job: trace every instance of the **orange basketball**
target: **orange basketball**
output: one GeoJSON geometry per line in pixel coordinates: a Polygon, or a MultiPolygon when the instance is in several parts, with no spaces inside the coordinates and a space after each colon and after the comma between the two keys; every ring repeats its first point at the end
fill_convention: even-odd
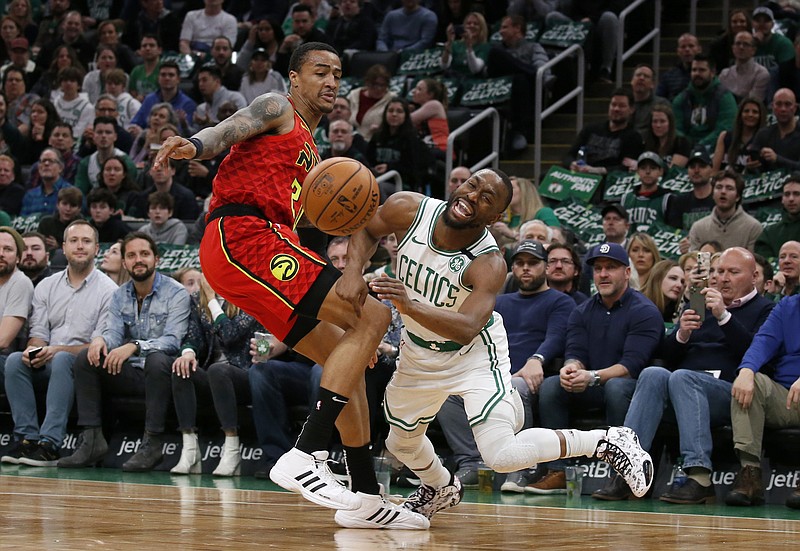
{"type": "Polygon", "coordinates": [[[380,199],[380,193],[378,183],[369,169],[356,160],[343,157],[334,157],[321,162],[309,172],[302,186],[301,199],[306,215],[311,223],[323,232],[338,236],[344,236],[353,234],[367,223],[376,212],[380,199]]]}

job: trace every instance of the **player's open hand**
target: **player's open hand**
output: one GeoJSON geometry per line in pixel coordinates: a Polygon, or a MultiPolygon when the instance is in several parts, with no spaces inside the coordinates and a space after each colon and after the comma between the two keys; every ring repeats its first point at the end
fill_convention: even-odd
{"type": "Polygon", "coordinates": [[[390,300],[395,306],[400,314],[405,314],[409,312],[411,302],[407,294],[405,285],[400,280],[391,278],[384,274],[374,279],[370,283],[371,290],[377,294],[378,299],[383,300],[390,300]]]}
{"type": "Polygon", "coordinates": [[[177,159],[193,159],[196,154],[196,150],[195,145],[185,138],[178,136],[173,136],[166,139],[154,160],[154,167],[158,168],[166,164],[168,158],[177,159]]]}

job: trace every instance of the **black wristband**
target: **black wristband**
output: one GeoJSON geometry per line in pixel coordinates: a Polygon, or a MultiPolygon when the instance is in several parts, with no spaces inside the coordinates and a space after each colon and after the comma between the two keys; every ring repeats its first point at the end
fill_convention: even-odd
{"type": "Polygon", "coordinates": [[[195,152],[194,158],[199,158],[202,154],[204,149],[203,144],[199,139],[195,137],[192,137],[187,140],[190,142],[194,145],[196,149],[196,154],[195,152]]]}

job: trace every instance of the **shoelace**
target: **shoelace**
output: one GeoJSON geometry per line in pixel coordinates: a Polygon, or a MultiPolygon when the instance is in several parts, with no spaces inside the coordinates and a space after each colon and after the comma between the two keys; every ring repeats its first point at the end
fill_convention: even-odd
{"type": "Polygon", "coordinates": [[[436,491],[435,489],[426,485],[421,485],[419,489],[411,496],[406,501],[407,508],[415,508],[427,504],[435,497],[436,491]]]}
{"type": "Polygon", "coordinates": [[[322,481],[331,486],[343,488],[343,485],[338,481],[328,465],[332,460],[328,459],[322,460],[314,459],[317,470],[317,475],[322,481]]]}
{"type": "Polygon", "coordinates": [[[605,444],[605,450],[597,453],[596,455],[601,459],[612,465],[617,472],[624,477],[626,475],[630,474],[633,469],[633,466],[628,455],[624,453],[620,447],[608,441],[605,441],[600,444],[605,444]]]}

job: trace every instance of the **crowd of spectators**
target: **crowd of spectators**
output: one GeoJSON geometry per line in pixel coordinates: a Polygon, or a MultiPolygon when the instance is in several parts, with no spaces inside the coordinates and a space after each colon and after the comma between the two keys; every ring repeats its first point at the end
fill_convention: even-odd
{"type": "MultiPolygon", "coordinates": [[[[347,62],[359,51],[410,54],[437,48],[438,72],[396,80],[393,67],[375,64],[352,82],[314,132],[321,158],[344,155],[361,161],[377,175],[398,171],[405,189],[429,193],[446,150],[453,82],[509,77],[511,90],[504,107],[510,149],[523,149],[532,138],[535,73],[552,52],[535,40],[537,30],[565,23],[590,26],[588,68],[592,79],[610,81],[622,2],[577,0],[545,2],[306,0],[255,5],[209,0],[172,3],[156,0],[107,4],[50,0],[35,14],[30,0],[13,0],[0,28],[0,318],[0,375],[12,411],[17,441],[1,461],[36,466],[84,467],[102,461],[107,452],[101,406],[105,394],[144,397],[143,443],[122,469],[141,472],[158,466],[171,402],[184,440],[177,475],[200,470],[197,430],[197,408],[212,404],[226,439],[216,475],[239,474],[238,406],[251,404],[268,467],[290,446],[288,407],[309,403],[319,367],[273,340],[266,353],[255,344],[258,323],[214,294],[200,274],[172,279],[158,270],[161,244],[197,243],[215,171],[226,153],[208,161],[183,161],[156,168],[150,165],[163,140],[214,125],[265,92],[285,93],[289,57],[298,44],[309,41],[329,42],[347,62]],[[74,454],[63,458],[60,448],[74,401],[83,438],[74,454]],[[33,387],[48,383],[44,421],[39,425],[33,387]]],[[[800,169],[800,140],[796,116],[800,79],[800,39],[791,10],[732,10],[729,27],[718,37],[679,36],[676,65],[657,74],[648,65],[635,66],[629,86],[610,93],[607,120],[584,126],[563,161],[564,169],[601,179],[590,208],[598,206],[602,234],[590,250],[537,192],[539,183],[512,176],[514,195],[506,215],[490,228],[509,264],[508,282],[496,305],[508,324],[514,386],[524,398],[526,426],[569,427],[573,411],[602,409],[605,423],[632,426],[648,448],[661,421],[677,424],[689,483],[671,487],[660,499],[678,503],[712,502],[710,427],[731,425],[742,469],[727,502],[742,505],[764,502],[760,468],[763,426],[799,426],[800,368],[788,330],[797,316],[800,281],[800,172],[783,177],[772,223],[763,224],[745,201],[746,178],[800,169]],[[662,224],[681,236],[677,258],[664,258],[651,233],[662,224]],[[633,176],[634,186],[615,201],[602,201],[605,187],[618,174],[633,176]],[[705,279],[701,312],[691,308],[689,288],[705,279]],[[668,175],[684,175],[692,189],[677,194],[666,185],[668,175]],[[693,266],[710,250],[710,272],[701,274],[693,266]],[[778,363],[773,376],[760,370],[770,360],[778,363]],[[705,431],[689,424],[699,417],[708,421],[705,431]],[[689,394],[708,400],[700,410],[689,394]],[[750,403],[761,404],[762,416],[753,415],[750,403]],[[777,412],[782,399],[791,413],[777,412]]],[[[464,486],[476,485],[479,455],[458,399],[446,402],[439,419],[464,486]]],[[[400,320],[396,320],[378,351],[384,370],[368,380],[374,444],[380,445],[379,400],[398,353],[400,320]]],[[[502,490],[543,494],[565,492],[564,466],[557,461],[532,472],[511,473],[502,490]]],[[[394,273],[398,243],[388,239],[366,277],[394,273]]],[[[628,499],[627,488],[616,478],[594,496],[600,499],[628,499]]],[[[331,261],[346,261],[346,240],[331,240],[327,251],[331,261]]],[[[450,187],[464,183],[471,170],[457,166],[448,177],[450,187]]],[[[800,508],[800,486],[786,504],[800,508]]],[[[384,183],[383,197],[396,189],[384,183]]]]}

